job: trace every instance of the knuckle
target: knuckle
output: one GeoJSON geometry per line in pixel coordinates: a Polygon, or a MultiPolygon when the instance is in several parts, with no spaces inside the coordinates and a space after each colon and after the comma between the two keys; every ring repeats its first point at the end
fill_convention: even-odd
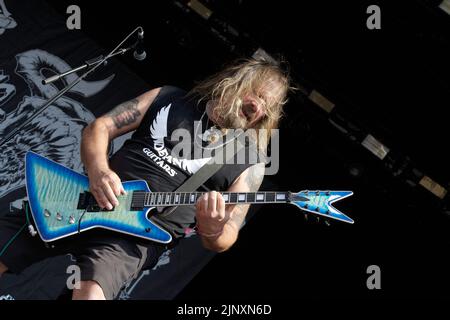
{"type": "Polygon", "coordinates": [[[103,190],[101,188],[97,187],[94,189],[94,194],[100,197],[102,194],[103,196],[103,190]]]}

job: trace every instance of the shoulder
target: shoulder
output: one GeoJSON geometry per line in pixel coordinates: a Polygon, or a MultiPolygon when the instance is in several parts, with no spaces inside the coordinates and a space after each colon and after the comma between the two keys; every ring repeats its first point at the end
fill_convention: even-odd
{"type": "Polygon", "coordinates": [[[183,89],[176,86],[169,85],[165,85],[163,86],[158,88],[159,90],[158,94],[156,98],[157,99],[177,98],[182,97],[187,95],[187,91],[183,89]]]}
{"type": "Polygon", "coordinates": [[[247,168],[236,178],[228,190],[232,191],[245,192],[251,191],[256,192],[260,187],[264,177],[265,171],[265,163],[257,163],[252,165],[247,168]]]}

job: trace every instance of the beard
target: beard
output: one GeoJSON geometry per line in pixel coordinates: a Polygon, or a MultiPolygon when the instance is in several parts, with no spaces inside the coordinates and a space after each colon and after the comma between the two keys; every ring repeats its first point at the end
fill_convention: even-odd
{"type": "Polygon", "coordinates": [[[239,110],[234,112],[224,112],[223,107],[220,107],[211,100],[206,104],[206,112],[210,120],[214,122],[218,127],[225,129],[246,129],[248,125],[248,122],[246,118],[239,115],[239,110]]]}

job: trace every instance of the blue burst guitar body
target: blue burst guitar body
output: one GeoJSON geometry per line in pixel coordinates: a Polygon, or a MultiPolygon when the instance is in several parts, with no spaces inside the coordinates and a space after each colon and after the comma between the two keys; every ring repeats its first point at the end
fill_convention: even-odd
{"type": "Polygon", "coordinates": [[[86,205],[79,206],[80,199],[89,189],[89,182],[87,177],[32,152],[27,152],[26,157],[26,187],[32,215],[40,237],[47,242],[57,240],[79,232],[99,227],[124,233],[163,243],[171,242],[171,235],[148,219],[147,214],[150,208],[144,208],[140,210],[130,210],[133,191],[151,192],[145,181],[133,181],[123,182],[123,186],[127,194],[118,197],[120,205],[112,211],[101,210],[97,207],[86,205]]]}
{"type": "MultiPolygon", "coordinates": [[[[43,241],[49,242],[64,238],[94,228],[103,228],[162,243],[169,243],[172,239],[171,234],[150,220],[147,215],[152,208],[187,205],[194,205],[203,192],[152,192],[145,181],[130,181],[122,182],[126,194],[118,197],[119,205],[111,210],[101,209],[89,191],[89,182],[87,177],[57,163],[32,152],[26,152],[26,187],[32,216],[39,234],[43,241]]],[[[351,195],[351,191],[303,191],[298,193],[261,191],[246,193],[222,192],[226,204],[253,203],[257,204],[272,203],[291,203],[308,212],[349,223],[354,223],[351,219],[330,205],[334,202],[351,195]]]]}

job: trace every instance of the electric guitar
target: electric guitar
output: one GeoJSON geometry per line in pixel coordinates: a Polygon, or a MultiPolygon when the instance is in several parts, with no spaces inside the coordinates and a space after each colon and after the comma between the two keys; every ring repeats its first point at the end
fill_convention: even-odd
{"type": "MultiPolygon", "coordinates": [[[[171,234],[156,224],[148,218],[149,211],[156,207],[194,205],[203,192],[152,192],[145,180],[127,181],[122,183],[127,194],[118,196],[119,205],[110,210],[100,208],[89,190],[89,182],[87,177],[55,162],[32,152],[26,152],[26,186],[31,214],[38,232],[43,241],[50,242],[57,240],[94,228],[104,228],[161,243],[169,243],[172,239],[171,234]]],[[[352,195],[352,191],[303,191],[296,193],[272,191],[261,191],[257,192],[221,192],[226,204],[275,204],[290,203],[307,212],[353,224],[353,220],[336,209],[331,204],[336,201],[352,195]]]]}

